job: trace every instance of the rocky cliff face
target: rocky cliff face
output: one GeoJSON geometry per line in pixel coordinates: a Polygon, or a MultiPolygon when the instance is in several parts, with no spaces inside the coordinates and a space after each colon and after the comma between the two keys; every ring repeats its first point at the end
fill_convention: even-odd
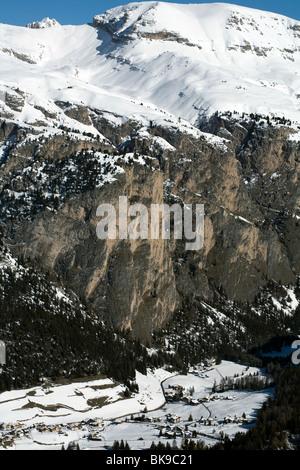
{"type": "Polygon", "coordinates": [[[0,198],[2,236],[14,254],[63,279],[74,292],[87,302],[97,315],[145,340],[149,340],[153,331],[161,330],[174,314],[203,307],[203,301],[212,304],[221,295],[245,305],[253,300],[270,281],[282,285],[294,285],[300,273],[299,226],[300,209],[299,168],[299,24],[294,20],[268,13],[227,5],[176,5],[157,2],[140,2],[111,10],[95,17],[93,25],[61,26],[47,19],[22,29],[0,24],[0,55],[4,65],[0,78],[0,198]],[[204,204],[204,246],[197,250],[186,250],[186,239],[129,239],[99,240],[96,231],[99,220],[96,208],[106,202],[117,208],[120,196],[126,196],[129,204],[142,204],[149,210],[152,204],[178,204],[182,210],[189,204],[204,204]]]}
{"type": "Polygon", "coordinates": [[[35,262],[45,270],[55,273],[64,279],[77,295],[86,300],[96,313],[102,318],[110,319],[115,326],[130,330],[145,341],[154,330],[160,330],[186,300],[195,306],[200,305],[203,300],[212,302],[216,294],[221,293],[233,300],[243,302],[252,301],[269,280],[286,285],[295,284],[299,271],[299,144],[289,141],[290,127],[255,118],[234,119],[228,116],[217,115],[200,125],[206,132],[199,138],[158,127],[149,127],[146,132],[133,122],[119,127],[112,136],[108,123],[102,120],[100,130],[107,138],[104,150],[97,141],[76,140],[69,134],[50,138],[40,143],[28,142],[26,135],[11,140],[1,167],[2,195],[2,230],[14,254],[35,262]],[[108,202],[118,209],[119,196],[127,196],[129,204],[141,203],[149,208],[153,204],[205,204],[205,236],[203,248],[197,251],[186,251],[185,240],[118,240],[99,240],[95,231],[98,223],[97,206],[108,202]],[[130,127],[131,135],[122,139],[130,127]]]}

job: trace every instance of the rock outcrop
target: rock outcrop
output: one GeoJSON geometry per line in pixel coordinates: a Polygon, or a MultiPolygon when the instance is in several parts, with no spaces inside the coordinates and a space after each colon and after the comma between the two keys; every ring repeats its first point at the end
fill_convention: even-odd
{"type": "Polygon", "coordinates": [[[224,116],[215,116],[210,121],[202,124],[203,128],[217,135],[215,142],[211,134],[204,134],[201,139],[156,127],[148,128],[148,137],[141,137],[134,123],[111,133],[109,123],[100,127],[111,143],[111,153],[107,152],[104,174],[117,165],[119,170],[112,179],[97,187],[94,180],[80,187],[79,182],[85,167],[98,162],[101,143],[66,140],[66,136],[56,137],[39,144],[25,142],[10,149],[2,170],[2,199],[7,213],[2,215],[2,225],[5,237],[10,244],[14,254],[35,262],[64,279],[77,295],[86,301],[100,317],[110,321],[119,328],[129,329],[140,338],[148,340],[152,331],[161,329],[187,298],[195,307],[203,300],[212,301],[216,294],[223,293],[230,299],[242,302],[251,302],[269,280],[287,285],[295,283],[299,273],[299,145],[288,139],[291,131],[287,126],[272,125],[265,120],[258,122],[254,119],[234,120],[224,116]],[[98,222],[97,207],[107,202],[118,208],[119,196],[127,196],[129,204],[141,203],[148,208],[153,204],[205,204],[205,235],[203,249],[196,251],[186,251],[185,240],[149,240],[98,240],[96,232],[98,222]],[[24,206],[26,200],[37,196],[30,192],[30,181],[35,183],[35,191],[50,193],[53,180],[57,181],[53,190],[64,202],[56,207],[49,195],[37,208],[37,202],[25,215],[24,206]],[[74,178],[67,194],[50,169],[56,167],[62,181],[69,177],[74,178]],[[36,159],[33,168],[40,168],[40,178],[25,175],[34,154],[36,159]],[[153,150],[152,142],[158,138],[168,143],[169,147],[153,150]],[[83,159],[65,162],[65,157],[88,151],[83,159]],[[116,146],[130,126],[132,135],[116,150],[116,146]],[[63,174],[63,165],[71,169],[63,174]],[[11,191],[16,195],[11,199],[11,191]]]}

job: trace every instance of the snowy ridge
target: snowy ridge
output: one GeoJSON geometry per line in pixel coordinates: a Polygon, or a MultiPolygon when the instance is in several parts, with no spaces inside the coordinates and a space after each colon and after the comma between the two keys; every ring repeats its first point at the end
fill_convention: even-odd
{"type": "Polygon", "coordinates": [[[59,26],[59,24],[55,19],[51,19],[47,17],[40,21],[39,21],[27,24],[26,28],[39,29],[48,28],[54,26],[59,26]]]}
{"type": "Polygon", "coordinates": [[[202,118],[218,110],[286,117],[295,123],[300,123],[299,98],[300,22],[277,14],[225,4],[180,5],[157,2],[141,2],[115,8],[94,17],[94,25],[47,27],[58,23],[48,18],[27,28],[0,25],[1,90],[0,97],[0,114],[22,123],[53,128],[63,124],[79,129],[83,132],[97,132],[90,122],[81,123],[70,117],[56,104],[60,102],[101,110],[115,123],[133,119],[145,125],[150,121],[165,126],[181,126],[183,122],[190,133],[202,118]],[[15,93],[19,93],[19,106],[9,96],[15,93]]]}

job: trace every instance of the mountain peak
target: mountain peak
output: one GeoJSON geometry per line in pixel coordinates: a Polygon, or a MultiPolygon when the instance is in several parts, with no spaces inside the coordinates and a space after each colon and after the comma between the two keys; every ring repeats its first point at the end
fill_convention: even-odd
{"type": "MultiPolygon", "coordinates": [[[[86,106],[104,110],[112,116],[120,115],[125,119],[134,116],[138,119],[168,123],[170,116],[176,120],[180,118],[197,127],[202,119],[213,115],[216,111],[284,117],[299,124],[300,80],[299,70],[300,52],[300,22],[278,14],[223,3],[205,4],[185,4],[150,1],[132,3],[114,8],[94,17],[94,28],[90,25],[56,27],[58,21],[46,18],[39,22],[31,23],[28,28],[41,29],[36,34],[23,30],[20,36],[18,28],[0,24],[0,53],[3,66],[0,84],[11,89],[18,88],[23,92],[27,106],[22,107],[22,118],[26,122],[40,122],[44,118],[38,110],[41,106],[48,110],[48,114],[64,121],[65,117],[55,103],[69,103],[75,106],[86,106]]],[[[11,113],[11,108],[6,110],[7,100],[0,100],[0,104],[7,113],[11,113]]]]}
{"type": "MultiPolygon", "coordinates": [[[[298,119],[299,99],[297,88],[299,83],[298,68],[300,57],[300,23],[290,18],[274,13],[225,3],[201,4],[186,4],[149,1],[149,2],[131,3],[111,9],[100,15],[94,16],[94,25],[98,28],[101,38],[101,30],[110,36],[111,46],[109,58],[123,64],[118,73],[118,79],[127,66],[136,71],[134,83],[138,83],[139,73],[141,85],[148,92],[147,97],[156,104],[195,123],[198,116],[214,110],[231,110],[248,113],[255,112],[266,114],[272,113],[279,114],[288,109],[287,114],[298,119]],[[145,78],[147,70],[151,78],[145,87],[145,78]],[[287,73],[290,78],[286,81],[287,73]]],[[[126,74],[123,83],[129,78],[126,74]]],[[[113,78],[110,74],[110,85],[113,78]]]]}
{"type": "Polygon", "coordinates": [[[26,28],[37,29],[42,29],[60,25],[57,21],[56,19],[51,19],[48,17],[47,17],[40,21],[34,22],[27,24],[26,28]]]}
{"type": "Polygon", "coordinates": [[[113,8],[100,15],[94,16],[94,25],[100,27],[110,33],[114,40],[127,38],[132,39],[143,37],[149,37],[149,35],[164,31],[175,33],[177,36],[187,38],[193,42],[210,40],[216,35],[216,41],[224,38],[223,30],[230,30],[236,35],[242,36],[252,34],[259,38],[265,35],[266,30],[274,34],[280,33],[278,26],[291,27],[297,22],[281,15],[225,3],[201,4],[186,4],[148,1],[137,3],[130,3],[126,5],[113,8]],[[222,38],[218,36],[221,32],[222,38]]]}

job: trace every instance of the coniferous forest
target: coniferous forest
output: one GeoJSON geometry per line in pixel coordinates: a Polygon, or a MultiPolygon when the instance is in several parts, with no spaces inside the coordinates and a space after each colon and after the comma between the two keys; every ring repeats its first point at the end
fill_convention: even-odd
{"type": "Polygon", "coordinates": [[[117,381],[124,382],[133,388],[136,370],[146,373],[146,364],[154,366],[168,362],[167,354],[162,353],[152,358],[148,356],[146,348],[126,334],[99,320],[95,314],[89,311],[87,305],[72,294],[71,298],[67,297],[63,288],[58,289],[48,275],[42,274],[33,267],[25,268],[6,254],[6,249],[2,247],[1,258],[5,260],[0,269],[0,336],[6,347],[6,362],[0,375],[0,392],[37,385],[45,378],[53,380],[81,378],[99,374],[111,377],[117,381]]]}
{"type": "MultiPolygon", "coordinates": [[[[145,374],[147,367],[167,366],[185,373],[189,365],[200,361],[209,356],[213,356],[220,360],[224,358],[266,368],[269,378],[268,385],[272,384],[276,391],[275,396],[267,401],[259,412],[257,424],[246,433],[238,433],[233,440],[226,437],[223,442],[213,446],[215,450],[238,450],[286,449],[291,445],[299,449],[300,417],[300,368],[292,365],[290,359],[270,359],[262,354],[271,351],[279,351],[283,345],[290,345],[296,336],[300,313],[299,306],[292,318],[281,318],[265,304],[261,297],[256,300],[255,308],[264,306],[264,314],[260,316],[260,323],[265,318],[265,335],[256,336],[257,317],[252,313],[245,317],[239,304],[230,307],[235,311],[231,312],[225,302],[218,301],[218,308],[228,315],[228,330],[216,322],[213,328],[209,328],[204,312],[186,309],[187,314],[178,313],[162,332],[153,335],[153,343],[156,347],[156,354],[149,354],[147,348],[124,331],[115,331],[112,326],[99,320],[84,302],[65,289],[62,283],[49,275],[39,272],[34,265],[24,268],[20,261],[12,259],[6,247],[1,246],[0,291],[0,326],[1,340],[5,342],[7,351],[7,360],[0,375],[0,392],[37,385],[43,380],[59,381],[99,375],[108,376],[127,385],[127,392],[136,391],[135,375],[137,370],[145,374]],[[239,327],[234,329],[230,319],[234,312],[236,327],[238,318],[247,324],[247,331],[253,333],[244,338],[239,327]],[[242,350],[231,341],[234,334],[248,347],[242,350]],[[279,334],[290,327],[291,335],[279,334]],[[196,331],[206,332],[199,336],[196,331]]],[[[237,387],[249,389],[265,386],[254,378],[249,382],[236,382],[237,387]]],[[[199,446],[191,441],[184,444],[185,450],[204,450],[205,446],[199,446]]],[[[230,384],[224,382],[224,387],[230,390],[230,384]]],[[[161,443],[159,449],[163,450],[161,443]]]]}
{"type": "Polygon", "coordinates": [[[225,438],[224,442],[216,444],[212,450],[288,450],[292,448],[295,450],[300,450],[300,396],[299,392],[300,386],[300,367],[291,367],[290,364],[283,364],[281,360],[268,363],[267,368],[274,380],[275,392],[275,396],[267,400],[259,411],[256,425],[246,433],[237,433],[233,439],[225,438]]]}

